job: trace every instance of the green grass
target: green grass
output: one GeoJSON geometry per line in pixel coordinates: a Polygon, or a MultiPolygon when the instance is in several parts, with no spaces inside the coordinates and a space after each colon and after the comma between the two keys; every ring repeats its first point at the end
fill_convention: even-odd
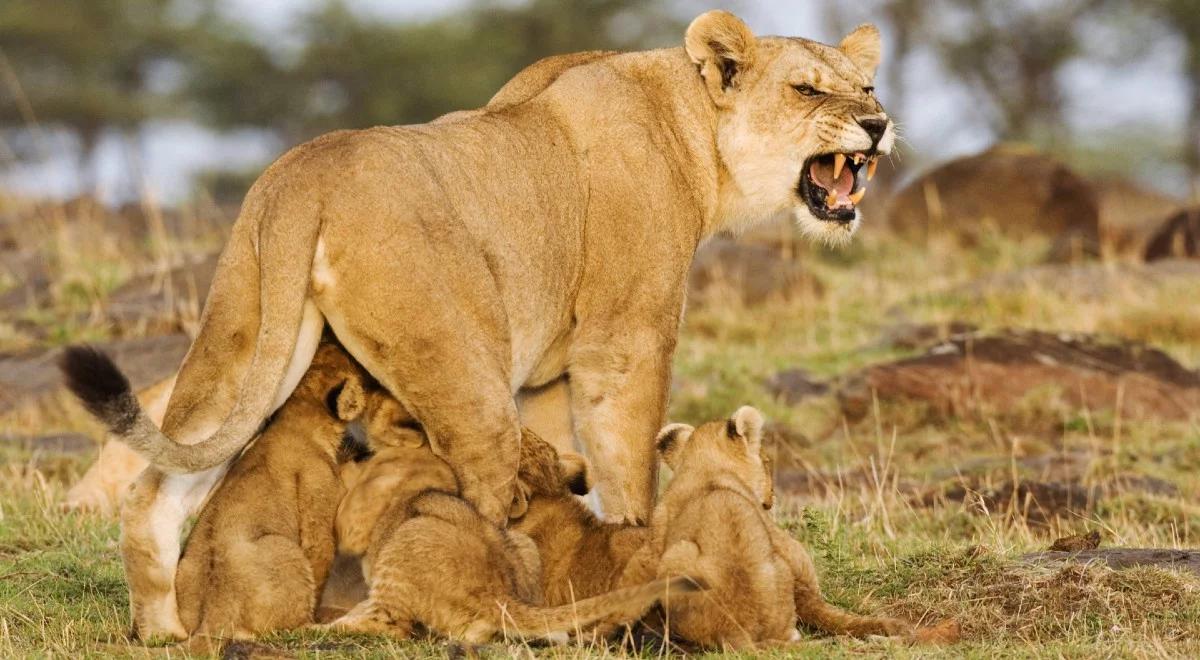
{"type": "MultiPolygon", "coordinates": [[[[763,382],[783,368],[802,368],[825,380],[912,352],[882,345],[879,337],[895,323],[965,321],[987,329],[1018,327],[1102,333],[1159,345],[1193,369],[1200,364],[1200,308],[1179,302],[1200,300],[1200,282],[1123,292],[1099,301],[1032,288],[980,298],[955,288],[984,274],[1030,266],[1035,248],[987,237],[972,251],[941,244],[905,247],[867,229],[861,241],[841,253],[809,248],[799,256],[825,287],[822,298],[746,309],[715,305],[689,310],[677,353],[671,419],[692,422],[725,416],[741,404],[754,403],[787,432],[787,443],[776,447],[781,474],[806,476],[813,485],[781,499],[777,520],[811,548],[829,599],[860,612],[896,614],[925,624],[952,617],[961,623],[965,640],[949,648],[910,647],[893,641],[832,639],[810,631],[800,646],[768,655],[795,657],[1200,657],[1200,576],[1158,568],[1116,571],[1100,566],[1028,564],[1021,555],[1046,548],[1058,536],[1097,528],[1107,546],[1200,547],[1200,427],[1193,421],[1121,420],[1108,411],[1072,408],[1053,388],[1033,390],[1015,409],[948,418],[916,403],[875,402],[862,420],[845,421],[832,394],[791,405],[772,399],[763,382]],[[1043,521],[1026,518],[1019,506],[985,510],[977,496],[958,501],[946,495],[956,485],[979,489],[1012,481],[1075,481],[1085,486],[1101,486],[1127,476],[1158,480],[1173,492],[1116,492],[1085,513],[1043,521]],[[1070,468],[1055,467],[1055,456],[1069,461],[1070,468]]],[[[127,602],[113,520],[58,509],[62,493],[87,465],[83,457],[35,456],[11,448],[0,451],[0,657],[180,655],[176,650],[146,649],[128,640],[127,602]]],[[[442,644],[304,632],[275,635],[263,641],[270,647],[305,657],[422,657],[444,655],[442,644]]],[[[95,428],[69,412],[0,419],[0,431],[41,432],[95,428]]],[[[498,644],[487,654],[562,657],[622,654],[617,648],[536,648],[498,644]]],[[[104,273],[91,268],[93,288],[62,297],[72,309],[106,290],[104,273]]],[[[103,320],[51,333],[51,342],[103,334],[103,320]]],[[[62,317],[51,312],[41,319],[49,326],[62,317]]]]}

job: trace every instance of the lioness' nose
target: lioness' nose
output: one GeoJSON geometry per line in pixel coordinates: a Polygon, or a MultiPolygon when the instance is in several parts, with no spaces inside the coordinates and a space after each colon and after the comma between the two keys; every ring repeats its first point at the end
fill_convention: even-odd
{"type": "Polygon", "coordinates": [[[888,124],[887,120],[874,117],[862,118],[857,120],[859,124],[866,132],[872,141],[872,147],[877,146],[879,142],[883,137],[886,131],[888,124]]]}

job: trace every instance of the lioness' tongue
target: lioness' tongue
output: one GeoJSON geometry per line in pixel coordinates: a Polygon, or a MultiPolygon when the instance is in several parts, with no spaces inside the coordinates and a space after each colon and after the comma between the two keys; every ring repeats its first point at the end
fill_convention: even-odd
{"type": "Polygon", "coordinates": [[[810,168],[810,175],[815,182],[829,192],[835,192],[840,196],[847,196],[852,192],[854,181],[854,174],[849,167],[843,167],[839,177],[834,181],[833,174],[833,163],[822,160],[813,162],[810,168]]]}

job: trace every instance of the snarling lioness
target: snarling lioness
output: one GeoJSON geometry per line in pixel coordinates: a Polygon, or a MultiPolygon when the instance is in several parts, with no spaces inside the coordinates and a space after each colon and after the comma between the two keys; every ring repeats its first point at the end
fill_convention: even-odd
{"type": "Polygon", "coordinates": [[[558,57],[513,80],[489,106],[424,125],[335,132],[299,146],[278,159],[251,188],[218,267],[197,337],[182,366],[160,431],[143,416],[113,420],[112,431],[153,463],[133,487],[121,514],[135,628],[141,634],[181,635],[172,588],[181,522],[268,415],[287,398],[311,359],[325,322],[354,357],[408,409],[455,471],[464,495],[487,518],[500,524],[512,499],[521,429],[513,393],[568,376],[574,429],[593,463],[602,507],[611,520],[645,521],[652,505],[655,432],[662,422],[689,264],[700,243],[720,230],[735,230],[790,209],[805,232],[828,243],[847,240],[859,223],[857,207],[875,159],[892,149],[895,128],[872,93],[881,48],[877,29],[863,25],[834,47],[795,38],[755,37],[744,23],[727,12],[701,14],[686,30],[684,48],[558,57]]]}

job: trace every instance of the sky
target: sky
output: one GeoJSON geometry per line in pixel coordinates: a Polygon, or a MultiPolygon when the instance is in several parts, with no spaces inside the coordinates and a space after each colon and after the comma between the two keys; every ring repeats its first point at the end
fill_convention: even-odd
{"type": "MultiPolygon", "coordinates": [[[[158,122],[145,126],[139,151],[132,153],[117,140],[105,140],[98,150],[98,188],[102,197],[111,200],[148,194],[167,203],[187,197],[193,174],[219,165],[241,170],[263,166],[285,147],[253,131],[218,134],[187,122],[158,122]],[[129,172],[135,172],[141,183],[131,182],[129,172]]],[[[1077,133],[1118,130],[1130,123],[1159,126],[1167,133],[1182,135],[1187,100],[1179,71],[1182,45],[1168,39],[1154,45],[1138,62],[1125,65],[1082,63],[1068,67],[1062,78],[1068,92],[1070,128],[1077,133]]],[[[910,92],[906,107],[888,106],[887,81],[879,80],[877,93],[899,124],[916,160],[924,165],[985,149],[993,139],[967,90],[946,83],[934,57],[918,54],[903,73],[910,92]]],[[[729,9],[743,18],[755,33],[800,36],[836,43],[842,35],[832,34],[819,3],[813,0],[744,0],[706,3],[705,7],[729,9]]],[[[266,37],[287,41],[289,18],[313,4],[314,0],[224,0],[228,12],[248,22],[266,37]]],[[[66,197],[77,192],[73,164],[67,159],[53,159],[42,164],[18,169],[0,179],[7,187],[32,193],[66,197]]],[[[365,15],[391,19],[426,18],[462,6],[468,0],[345,0],[349,7],[365,15]]],[[[872,20],[862,3],[844,3],[845,22],[850,25],[872,20]]],[[[1172,192],[1183,192],[1183,178],[1166,171],[1150,183],[1172,192]]],[[[682,18],[699,11],[694,0],[676,0],[682,18]]]]}

